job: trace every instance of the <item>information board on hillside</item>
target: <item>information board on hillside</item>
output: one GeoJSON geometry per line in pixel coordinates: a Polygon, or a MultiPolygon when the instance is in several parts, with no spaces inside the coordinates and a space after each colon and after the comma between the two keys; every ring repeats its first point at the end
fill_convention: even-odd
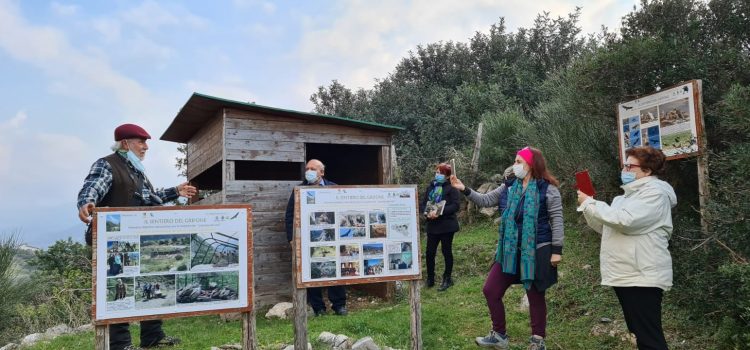
{"type": "Polygon", "coordinates": [[[296,212],[295,219],[297,236],[296,243],[296,280],[298,288],[332,285],[336,285],[419,279],[421,269],[419,261],[419,230],[417,218],[417,198],[415,186],[348,186],[298,187],[295,191],[296,212]]]}
{"type": "Polygon", "coordinates": [[[94,319],[97,325],[142,319],[189,316],[203,314],[250,311],[252,300],[252,255],[251,209],[249,205],[218,205],[214,206],[192,206],[113,208],[100,208],[95,212],[94,235],[95,258],[93,262],[94,276],[94,319]]]}
{"type": "Polygon", "coordinates": [[[625,151],[630,148],[641,146],[650,146],[661,149],[669,160],[683,158],[698,154],[703,131],[701,112],[701,80],[693,80],[634,100],[618,104],[618,130],[621,161],[625,161],[625,151]]]}

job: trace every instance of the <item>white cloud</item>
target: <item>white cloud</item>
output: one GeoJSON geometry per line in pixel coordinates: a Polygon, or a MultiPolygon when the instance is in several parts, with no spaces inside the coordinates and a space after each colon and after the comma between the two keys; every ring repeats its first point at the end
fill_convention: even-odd
{"type": "Polygon", "coordinates": [[[240,9],[253,8],[260,8],[263,12],[267,14],[273,14],[276,10],[276,6],[273,2],[269,1],[255,0],[233,0],[232,2],[235,7],[240,9]]]}
{"type": "Polygon", "coordinates": [[[188,25],[195,28],[203,27],[207,24],[206,20],[191,13],[180,7],[171,7],[168,9],[163,7],[159,3],[152,1],[147,1],[126,11],[121,16],[124,21],[137,27],[151,31],[155,31],[165,26],[169,26],[188,25]]]}
{"type": "Polygon", "coordinates": [[[50,6],[54,13],[55,13],[60,16],[69,16],[74,15],[76,14],[78,10],[78,6],[74,5],[72,5],[62,4],[55,1],[53,1],[50,5],[50,6]]]}
{"type": "Polygon", "coordinates": [[[234,77],[225,77],[217,81],[207,82],[204,81],[190,80],[185,83],[186,89],[192,92],[196,92],[213,96],[244,102],[255,102],[257,98],[256,94],[255,94],[247,88],[247,84],[242,80],[234,77]]]}
{"type": "Polygon", "coordinates": [[[121,23],[117,20],[109,18],[97,18],[92,21],[92,26],[96,32],[97,32],[101,35],[105,42],[114,42],[120,39],[121,33],[121,23]]]}
{"type": "Polygon", "coordinates": [[[145,89],[136,81],[115,71],[107,62],[98,56],[86,54],[71,45],[63,32],[55,28],[47,26],[35,26],[28,24],[15,7],[6,2],[0,2],[0,48],[17,60],[31,64],[43,70],[53,77],[64,79],[74,85],[84,83],[104,91],[109,91],[126,108],[147,108],[153,104],[153,100],[145,89]]]}
{"type": "Polygon", "coordinates": [[[552,17],[565,16],[574,11],[576,6],[583,6],[580,24],[585,32],[597,31],[602,23],[613,29],[632,4],[631,0],[583,0],[575,2],[571,0],[549,0],[518,2],[513,3],[487,0],[476,1],[420,0],[405,2],[392,0],[379,2],[365,1],[340,1],[337,7],[341,11],[333,18],[310,18],[302,16],[298,19],[305,28],[298,47],[288,58],[302,68],[301,83],[296,86],[297,98],[306,100],[316,87],[337,79],[351,88],[371,87],[375,79],[384,77],[395,68],[397,63],[418,45],[442,41],[455,41],[466,42],[476,31],[487,32],[490,26],[504,16],[510,32],[520,27],[529,27],[538,13],[548,11],[552,17]]]}

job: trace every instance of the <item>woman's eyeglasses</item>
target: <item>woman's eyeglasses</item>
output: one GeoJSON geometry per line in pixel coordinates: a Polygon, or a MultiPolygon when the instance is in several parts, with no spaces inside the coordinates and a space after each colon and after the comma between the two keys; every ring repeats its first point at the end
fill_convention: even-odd
{"type": "Polygon", "coordinates": [[[624,169],[628,170],[629,171],[634,167],[640,168],[642,166],[635,164],[624,163],[623,165],[624,169]]]}

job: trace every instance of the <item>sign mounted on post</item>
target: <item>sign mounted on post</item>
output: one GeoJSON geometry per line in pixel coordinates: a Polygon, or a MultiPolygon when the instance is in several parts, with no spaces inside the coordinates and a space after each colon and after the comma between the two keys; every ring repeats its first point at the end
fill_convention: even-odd
{"type": "Polygon", "coordinates": [[[384,185],[380,186],[347,186],[299,187],[295,189],[296,275],[297,288],[420,279],[421,267],[419,261],[419,232],[417,216],[417,198],[415,186],[401,186],[384,185]]]}
{"type": "Polygon", "coordinates": [[[212,206],[136,207],[132,208],[99,208],[94,216],[93,243],[95,253],[93,261],[94,303],[93,313],[94,323],[99,325],[149,319],[235,312],[249,312],[252,308],[252,247],[251,210],[249,205],[218,205],[212,206]]]}
{"type": "Polygon", "coordinates": [[[703,130],[701,110],[701,80],[693,80],[637,99],[618,104],[617,108],[618,116],[618,129],[621,163],[625,158],[625,151],[630,148],[641,146],[651,146],[662,150],[668,160],[683,158],[698,155],[701,151],[700,145],[703,137],[703,130]]]}

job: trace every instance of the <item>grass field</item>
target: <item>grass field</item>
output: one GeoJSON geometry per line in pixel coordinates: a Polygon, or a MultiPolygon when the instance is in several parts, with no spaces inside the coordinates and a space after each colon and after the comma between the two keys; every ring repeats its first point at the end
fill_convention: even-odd
{"type": "MultiPolygon", "coordinates": [[[[560,268],[560,282],[548,291],[548,312],[547,349],[571,349],[575,350],[604,349],[616,350],[635,349],[625,337],[626,330],[619,306],[611,288],[599,286],[598,253],[599,238],[595,232],[566,229],[563,263],[560,268]],[[601,318],[609,318],[612,322],[602,323],[601,318]]],[[[488,333],[490,322],[481,288],[495,248],[496,227],[487,223],[465,228],[456,235],[454,246],[456,285],[445,292],[438,292],[434,289],[422,289],[422,329],[424,349],[477,349],[473,338],[488,333]]],[[[393,302],[384,302],[350,294],[350,314],[345,317],[331,315],[309,319],[308,331],[315,349],[327,349],[314,341],[320,332],[327,331],[337,334],[343,333],[352,338],[372,336],[379,345],[402,349],[409,349],[409,321],[408,288],[403,288],[393,302]]],[[[241,334],[240,322],[223,323],[217,315],[194,318],[167,320],[164,325],[166,333],[182,338],[183,344],[173,349],[208,349],[212,346],[239,342],[241,334]]],[[[705,334],[696,333],[694,321],[669,304],[669,292],[664,304],[664,322],[670,349],[712,349],[705,334]]],[[[511,349],[525,349],[530,331],[528,313],[519,308],[523,293],[519,286],[511,288],[505,298],[511,349]]],[[[292,322],[287,320],[266,320],[263,315],[267,309],[258,310],[257,323],[257,338],[263,349],[278,349],[280,345],[293,343],[292,322]]],[[[61,337],[38,345],[29,349],[93,349],[93,332],[61,337]]],[[[131,329],[137,345],[138,326],[134,325],[131,329]]],[[[442,274],[442,261],[438,253],[438,275],[442,274]]]]}

